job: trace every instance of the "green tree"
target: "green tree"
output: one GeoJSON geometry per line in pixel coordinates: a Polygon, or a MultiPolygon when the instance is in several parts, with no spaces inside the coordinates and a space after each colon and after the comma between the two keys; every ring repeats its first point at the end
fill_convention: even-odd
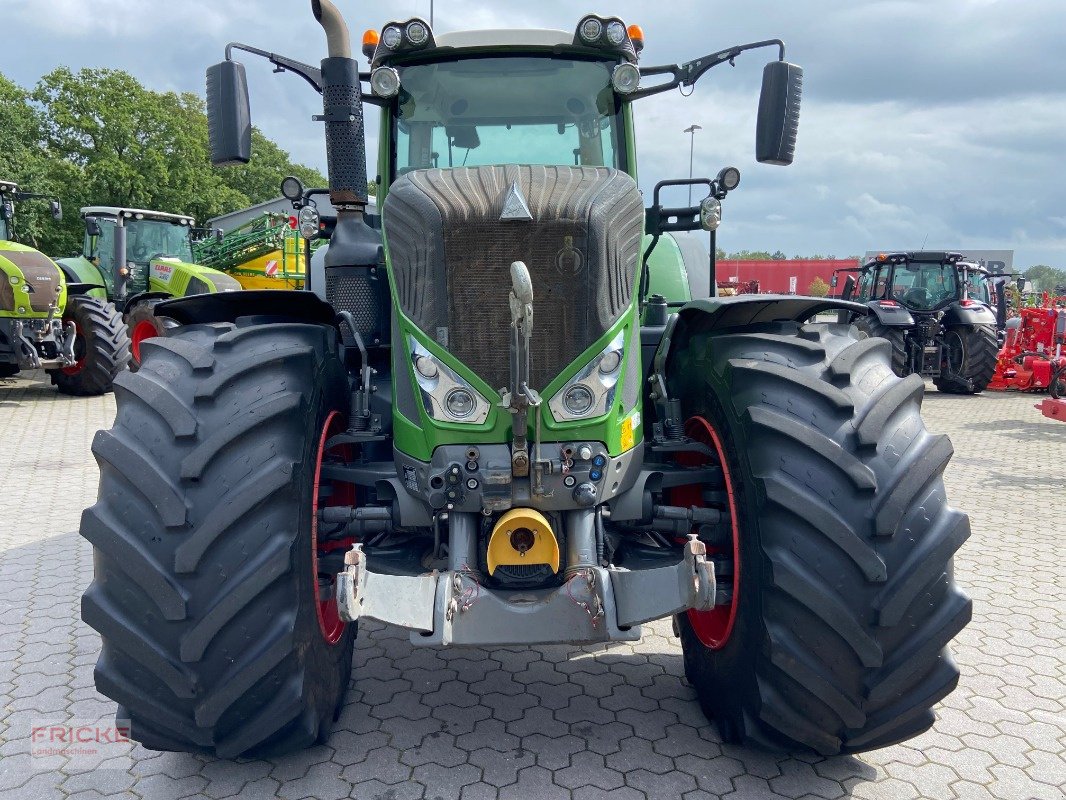
{"type": "MultiPolygon", "coordinates": [[[[42,78],[31,95],[37,125],[24,125],[13,137],[46,157],[38,156],[43,190],[60,193],[66,212],[63,225],[42,227],[39,247],[54,255],[65,255],[80,245],[81,229],[77,208],[87,205],[117,205],[191,214],[199,221],[279,196],[280,179],[292,173],[309,185],[325,185],[325,178],[315,170],[292,162],[288,154],[257,130],[252,131],[256,158],[249,165],[218,170],[209,164],[204,101],[195,94],[151,91],[126,72],[108,69],[85,69],[75,72],[61,66],[42,78]]],[[[0,85],[0,107],[18,108],[18,89],[8,82],[0,85]]],[[[0,120],[0,143],[6,142],[7,123],[0,120]]]]}
{"type": "MultiPolygon", "coordinates": [[[[31,101],[30,94],[0,74],[0,178],[16,182],[23,190],[38,193],[60,195],[60,189],[67,181],[76,180],[77,175],[42,149],[43,137],[43,116],[31,101]]],[[[18,205],[13,232],[17,239],[33,246],[39,246],[50,227],[54,226],[47,203],[28,201],[18,205]]]]}
{"type": "Polygon", "coordinates": [[[738,260],[772,260],[772,257],[769,251],[756,251],[743,250],[728,254],[728,258],[738,260]]]}
{"type": "Polygon", "coordinates": [[[777,250],[771,255],[771,259],[776,261],[787,260],[787,256],[783,251],[777,250]]]}
{"type": "Polygon", "coordinates": [[[818,297],[824,297],[828,295],[831,286],[823,279],[819,276],[816,276],[811,282],[808,287],[807,292],[809,296],[818,297]]]}
{"type": "Polygon", "coordinates": [[[1066,270],[1054,268],[1048,265],[1035,265],[1030,267],[1023,273],[1026,278],[1033,283],[1035,289],[1039,291],[1053,291],[1057,286],[1066,285],[1066,270]]]}
{"type": "Polygon", "coordinates": [[[256,129],[252,131],[252,159],[248,164],[218,168],[216,172],[228,187],[241,193],[250,198],[258,198],[256,202],[276,197],[280,194],[280,180],[287,175],[293,175],[301,180],[306,187],[325,187],[328,181],[320,172],[312,168],[293,163],[289,154],[256,129]]]}

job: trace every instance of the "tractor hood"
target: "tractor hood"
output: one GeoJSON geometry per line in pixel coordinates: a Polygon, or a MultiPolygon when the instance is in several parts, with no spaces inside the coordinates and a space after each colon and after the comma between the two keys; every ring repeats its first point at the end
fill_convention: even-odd
{"type": "Polygon", "coordinates": [[[65,284],[59,267],[49,258],[35,249],[9,241],[0,241],[0,313],[15,313],[21,316],[45,316],[54,303],[61,314],[65,301],[65,284]]]}
{"type": "Polygon", "coordinates": [[[494,389],[508,385],[509,370],[511,262],[524,261],[532,278],[534,316],[530,376],[533,390],[541,391],[573,361],[606,333],[631,305],[638,265],[644,214],[642,200],[634,180],[624,173],[609,168],[511,165],[412,171],[392,185],[383,207],[383,227],[398,303],[403,314],[429,338],[443,347],[494,389]]]}

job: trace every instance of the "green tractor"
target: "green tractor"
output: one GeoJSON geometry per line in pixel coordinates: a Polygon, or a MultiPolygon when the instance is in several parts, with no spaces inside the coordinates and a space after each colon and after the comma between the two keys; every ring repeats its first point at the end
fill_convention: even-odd
{"type": "Polygon", "coordinates": [[[131,348],[130,369],[137,370],[141,359],[141,344],[148,338],[165,335],[176,323],[171,319],[154,315],[155,308],[161,301],[179,297],[241,290],[241,286],[234,278],[224,272],[193,263],[192,243],[194,228],[194,218],[185,215],[122,207],[94,206],[80,209],[85,228],[82,252],[76,256],[56,260],[69,280],[94,285],[93,296],[111,300],[122,314],[128,328],[131,348]]]}
{"type": "MultiPolygon", "coordinates": [[[[801,74],[778,41],[739,45],[682,65],[640,66],[641,35],[614,17],[585,16],[572,31],[525,30],[435,33],[424,19],[390,23],[365,46],[371,69],[360,73],[339,11],[327,0],[312,0],[330,49],[319,69],[239,44],[300,75],[322,93],[331,198],[337,221],[310,290],[229,293],[165,301],[158,310],[182,324],[171,336],[144,343],[142,369],[119,379],[117,421],[92,444],[102,472],[98,502],[84,512],[80,531],[95,547],[95,578],[83,597],[82,616],[103,638],[94,678],[145,747],[232,756],[295,750],[325,740],[345,701],[359,619],[370,618],[405,628],[414,646],[579,644],[635,641],[647,621],[674,617],[688,679],[727,741],[832,754],[887,746],[928,729],[935,705],[959,680],[946,645],[970,619],[971,605],[952,580],[952,555],[970,533],[968,517],[947,505],[942,475],[953,448],[921,424],[922,381],[893,375],[888,343],[843,324],[810,324],[819,312],[865,308],[835,299],[769,295],[717,297],[651,297],[655,286],[684,286],[682,253],[651,259],[673,231],[710,230],[736,174],[691,181],[709,192],[698,205],[646,208],[635,180],[634,103],[646,95],[692,85],[710,68],[768,43],[781,54],[764,68],[755,156],[764,163],[790,164],[797,130],[801,74]],[[363,103],[382,108],[378,177],[381,231],[367,224],[363,103]]],[[[243,65],[229,58],[207,70],[212,161],[245,163],[250,157],[249,105],[243,65]]]]}
{"type": "Polygon", "coordinates": [[[75,395],[98,395],[111,391],[113,378],[124,369],[129,358],[129,344],[120,315],[110,303],[92,296],[92,284],[68,281],[56,263],[38,251],[12,240],[16,202],[38,198],[50,200],[54,220],[61,220],[62,211],[59,201],[45,196],[22,191],[12,182],[0,180],[0,378],[11,377],[24,370],[45,369],[60,393],[75,395]]]}
{"type": "MultiPolygon", "coordinates": [[[[993,308],[992,278],[1005,276],[965,260],[963,254],[937,251],[881,253],[860,268],[841,271],[853,273],[846,276],[842,299],[854,299],[866,306],[866,314],[842,312],[843,321],[851,321],[867,335],[885,338],[891,344],[893,370],[901,377],[914,374],[931,379],[940,392],[956,394],[976,394],[986,389],[994,373],[1000,346],[997,331],[997,315],[993,308]]],[[[999,314],[1005,323],[1005,307],[999,314]]]]}

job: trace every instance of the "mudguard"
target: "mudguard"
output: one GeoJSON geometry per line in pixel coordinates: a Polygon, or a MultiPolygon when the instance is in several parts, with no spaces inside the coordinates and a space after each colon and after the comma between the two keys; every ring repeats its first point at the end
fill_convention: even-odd
{"type": "Polygon", "coordinates": [[[238,292],[221,292],[189,296],[165,301],[156,306],[156,313],[173,319],[182,325],[217,322],[234,322],[241,317],[256,317],[257,323],[276,322],[302,322],[314,324],[335,325],[336,313],[332,306],[319,298],[315,293],[304,290],[246,290],[238,292]]]}
{"type": "Polygon", "coordinates": [[[954,303],[946,308],[942,320],[943,325],[947,326],[958,325],[996,325],[997,321],[996,315],[991,308],[980,302],[972,301],[971,305],[964,306],[960,303],[954,303]]]}
{"type": "Polygon", "coordinates": [[[84,292],[89,296],[106,301],[108,293],[106,288],[108,284],[100,269],[94,264],[83,256],[55,259],[68,283],[74,285],[87,285],[95,287],[84,292]]]}
{"type": "Polygon", "coordinates": [[[901,305],[882,305],[882,301],[868,301],[865,306],[868,311],[876,316],[881,325],[888,327],[909,327],[915,324],[914,319],[910,312],[901,305]]]}
{"type": "Polygon", "coordinates": [[[777,321],[802,321],[816,314],[831,311],[844,311],[851,315],[865,315],[868,311],[867,305],[838,299],[788,295],[738,295],[726,297],[716,297],[693,301],[685,305],[672,317],[655,355],[655,371],[660,373],[672,351],[684,347],[690,337],[696,333],[721,332],[777,321]]]}

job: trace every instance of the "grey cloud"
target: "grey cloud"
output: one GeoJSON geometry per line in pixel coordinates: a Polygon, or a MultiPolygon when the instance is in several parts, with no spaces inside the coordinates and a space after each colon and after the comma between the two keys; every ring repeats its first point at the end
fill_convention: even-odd
{"type": "MultiPolygon", "coordinates": [[[[1066,124],[1066,50],[1059,41],[1066,26],[1066,7],[1058,0],[880,0],[724,3],[705,0],[670,1],[621,0],[596,6],[645,28],[644,64],[684,61],[732,44],[780,36],[788,43],[788,58],[805,67],[805,98],[796,163],[789,170],[759,165],[753,159],[755,105],[762,64],[772,53],[750,53],[707,74],[690,98],[672,94],[639,101],[638,136],[642,188],[648,193],[656,179],[687,175],[688,137],[680,131],[694,121],[703,126],[696,139],[696,171],[711,174],[730,162],[743,170],[742,187],[728,199],[719,242],[728,249],[781,249],[789,253],[860,253],[872,247],[929,245],[1016,248],[1016,264],[1049,263],[1066,266],[1066,185],[1061,155],[1066,124]]],[[[229,0],[167,2],[55,0],[44,15],[37,0],[2,0],[7,47],[0,71],[27,86],[55,66],[112,66],[129,70],[152,88],[202,92],[204,66],[220,58],[225,41],[238,39],[314,63],[323,55],[322,35],[302,2],[229,0]]],[[[324,149],[319,125],[310,121],[319,100],[291,75],[272,76],[268,65],[248,58],[255,123],[300,159],[324,168],[324,149]]],[[[555,0],[541,2],[435,0],[437,29],[540,26],[573,29],[586,6],[555,0]]],[[[429,0],[407,0],[383,6],[339,0],[354,32],[417,14],[428,17],[429,0]]],[[[369,114],[369,153],[376,143],[376,114],[369,114]]]]}

